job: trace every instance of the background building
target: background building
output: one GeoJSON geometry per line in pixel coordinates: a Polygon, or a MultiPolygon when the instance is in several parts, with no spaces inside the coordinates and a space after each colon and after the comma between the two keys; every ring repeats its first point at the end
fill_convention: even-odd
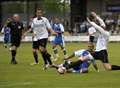
{"type": "Polygon", "coordinates": [[[38,7],[43,8],[45,16],[46,16],[50,19],[55,16],[57,16],[61,18],[66,28],[66,30],[73,32],[80,32],[80,25],[86,20],[86,16],[92,11],[94,11],[100,15],[101,15],[105,20],[107,16],[111,16],[113,18],[111,19],[117,20],[120,24],[120,21],[118,21],[120,18],[120,0],[0,0],[0,24],[4,24],[5,20],[13,14],[15,13],[19,13],[20,14],[25,25],[28,25],[29,23],[29,19],[35,15],[35,9],[38,7]],[[76,30],[73,30],[74,29],[76,30]]]}

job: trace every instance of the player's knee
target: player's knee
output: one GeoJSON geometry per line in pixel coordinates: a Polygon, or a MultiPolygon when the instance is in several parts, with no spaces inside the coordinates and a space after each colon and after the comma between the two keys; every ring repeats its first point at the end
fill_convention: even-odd
{"type": "Polygon", "coordinates": [[[104,66],[105,70],[110,71],[111,69],[111,65],[109,64],[104,64],[104,66]]]}
{"type": "Polygon", "coordinates": [[[12,46],[11,49],[12,50],[16,50],[16,46],[12,46]]]}
{"type": "Polygon", "coordinates": [[[47,52],[46,49],[40,49],[41,54],[42,53],[46,53],[47,52]]]}
{"type": "Polygon", "coordinates": [[[33,53],[37,53],[39,51],[37,49],[33,49],[32,51],[33,53]]]}

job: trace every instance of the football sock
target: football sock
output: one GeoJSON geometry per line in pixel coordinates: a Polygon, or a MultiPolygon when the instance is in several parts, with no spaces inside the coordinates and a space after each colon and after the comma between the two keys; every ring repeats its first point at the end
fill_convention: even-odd
{"type": "Polygon", "coordinates": [[[50,57],[52,56],[48,53],[46,53],[46,57],[48,62],[49,62],[50,65],[52,65],[52,62],[50,57]]]}
{"type": "Polygon", "coordinates": [[[114,65],[112,65],[112,70],[120,70],[120,66],[114,65]]]}
{"type": "Polygon", "coordinates": [[[44,52],[41,52],[44,62],[45,66],[47,63],[47,61],[46,56],[44,52]]]}
{"type": "Polygon", "coordinates": [[[56,59],[58,56],[58,49],[56,48],[54,48],[54,58],[56,59]]]}
{"type": "Polygon", "coordinates": [[[54,54],[58,54],[58,49],[56,48],[54,48],[54,54]]]}
{"type": "Polygon", "coordinates": [[[12,57],[12,61],[15,61],[16,51],[17,50],[12,50],[11,53],[12,57]]]}
{"type": "Polygon", "coordinates": [[[37,52],[33,52],[33,55],[36,63],[38,63],[38,56],[37,52]]]}
{"type": "Polygon", "coordinates": [[[65,56],[67,53],[66,49],[64,47],[63,52],[65,56]]]}

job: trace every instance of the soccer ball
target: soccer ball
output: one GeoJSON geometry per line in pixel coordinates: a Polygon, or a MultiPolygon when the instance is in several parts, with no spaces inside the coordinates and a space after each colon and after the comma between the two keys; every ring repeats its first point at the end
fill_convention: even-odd
{"type": "Polygon", "coordinates": [[[64,67],[59,67],[57,71],[58,71],[59,74],[64,74],[66,70],[65,69],[64,67]]]}

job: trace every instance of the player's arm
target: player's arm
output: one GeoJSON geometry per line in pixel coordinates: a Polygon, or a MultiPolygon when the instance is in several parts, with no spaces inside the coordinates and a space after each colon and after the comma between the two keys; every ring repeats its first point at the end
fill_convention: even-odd
{"type": "Polygon", "coordinates": [[[92,61],[92,64],[95,69],[95,70],[99,72],[99,70],[97,66],[96,62],[93,58],[91,61],[92,61]]]}
{"type": "Polygon", "coordinates": [[[48,32],[52,34],[53,35],[57,35],[57,34],[52,28],[48,20],[46,18],[46,22],[45,22],[48,32]]]}
{"type": "Polygon", "coordinates": [[[68,60],[74,57],[75,56],[74,52],[73,54],[69,56],[66,58],[64,58],[64,60],[68,60]]]}
{"type": "Polygon", "coordinates": [[[100,17],[101,16],[98,16],[95,12],[91,12],[91,13],[99,22],[102,27],[105,28],[106,26],[104,22],[100,17]]]}
{"type": "Polygon", "coordinates": [[[33,31],[34,23],[32,21],[32,23],[27,31],[24,32],[22,37],[25,38],[25,36],[29,33],[33,31]]]}
{"type": "Polygon", "coordinates": [[[88,17],[87,20],[94,28],[95,26],[96,31],[97,30],[101,33],[105,35],[109,35],[109,33],[105,31],[102,27],[98,25],[94,22],[90,21],[90,19],[88,17]]]}

